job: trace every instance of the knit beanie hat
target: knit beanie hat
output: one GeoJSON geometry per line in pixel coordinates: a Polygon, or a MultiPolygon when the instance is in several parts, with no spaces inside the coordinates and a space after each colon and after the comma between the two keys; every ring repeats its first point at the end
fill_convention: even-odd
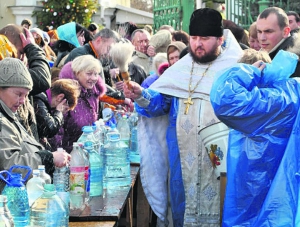
{"type": "Polygon", "coordinates": [[[223,29],[222,18],[221,14],[217,11],[213,9],[207,8],[202,8],[194,11],[191,16],[190,20],[189,31],[190,36],[208,36],[221,37],[223,34],[223,29]]]}
{"type": "Polygon", "coordinates": [[[26,88],[30,90],[32,90],[33,84],[33,82],[30,74],[23,62],[18,59],[14,58],[4,58],[0,63],[0,87],[17,87],[26,88]]]}

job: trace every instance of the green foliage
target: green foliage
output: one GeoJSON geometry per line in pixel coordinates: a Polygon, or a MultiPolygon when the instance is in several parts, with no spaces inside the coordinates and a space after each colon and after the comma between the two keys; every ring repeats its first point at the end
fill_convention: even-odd
{"type": "Polygon", "coordinates": [[[55,28],[63,24],[73,21],[83,25],[87,27],[92,21],[91,19],[93,14],[95,14],[97,9],[99,8],[98,0],[45,0],[42,1],[43,7],[40,9],[33,11],[33,16],[37,16],[37,23],[40,27],[51,26],[55,28]]]}

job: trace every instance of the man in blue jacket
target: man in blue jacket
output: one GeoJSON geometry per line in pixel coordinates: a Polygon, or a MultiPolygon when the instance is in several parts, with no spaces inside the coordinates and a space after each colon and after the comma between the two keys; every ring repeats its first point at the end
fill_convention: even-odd
{"type": "Polygon", "coordinates": [[[299,110],[300,104],[299,100],[300,86],[298,78],[289,78],[294,71],[298,62],[298,57],[291,53],[280,50],[270,64],[258,62],[253,65],[238,64],[222,74],[213,85],[210,96],[213,108],[217,117],[232,129],[229,135],[229,147],[227,157],[227,182],[224,206],[223,227],[242,226],[247,227],[272,227],[281,226],[296,227],[300,225],[299,206],[299,138],[300,134],[299,127],[299,110]]]}

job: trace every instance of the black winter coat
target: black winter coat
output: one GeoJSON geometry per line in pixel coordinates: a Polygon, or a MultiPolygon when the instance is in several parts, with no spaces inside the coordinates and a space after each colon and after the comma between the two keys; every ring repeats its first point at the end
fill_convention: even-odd
{"type": "Polygon", "coordinates": [[[28,60],[28,69],[32,78],[33,82],[33,88],[29,95],[31,96],[34,95],[44,92],[49,88],[50,88],[51,83],[51,79],[50,68],[44,52],[41,48],[36,45],[32,44],[28,44],[24,49],[24,51],[28,60]]]}
{"type": "MultiPolygon", "coordinates": [[[[286,40],[277,47],[273,52],[269,53],[270,58],[273,59],[279,51],[280,50],[288,50],[288,49],[293,47],[295,42],[295,38],[298,38],[290,35],[286,40]]],[[[300,77],[300,63],[298,60],[298,63],[294,72],[290,77],[300,77]]]]}
{"type": "Polygon", "coordinates": [[[51,138],[55,136],[59,131],[59,130],[63,124],[64,120],[62,112],[59,111],[55,109],[51,109],[51,107],[48,100],[47,94],[44,92],[33,97],[35,114],[36,115],[38,134],[41,139],[46,138],[51,138]]]}

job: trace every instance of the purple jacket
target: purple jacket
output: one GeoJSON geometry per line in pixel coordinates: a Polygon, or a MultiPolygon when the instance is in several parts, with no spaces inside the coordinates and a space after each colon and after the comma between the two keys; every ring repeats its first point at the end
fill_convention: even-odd
{"type": "MultiPolygon", "coordinates": [[[[70,111],[64,115],[64,124],[59,133],[60,134],[55,137],[55,141],[52,140],[51,143],[52,147],[55,148],[53,143],[55,143],[56,147],[63,147],[69,154],[72,150],[73,142],[76,142],[83,132],[81,130],[83,126],[91,125],[98,119],[99,107],[99,97],[103,95],[106,91],[105,83],[100,76],[98,82],[92,90],[88,90],[82,87],[81,88],[81,92],[77,105],[74,110],[70,111]]],[[[65,65],[60,73],[59,78],[65,78],[74,79],[73,75],[68,73],[64,73],[65,67],[71,67],[71,61],[65,65]]]]}

